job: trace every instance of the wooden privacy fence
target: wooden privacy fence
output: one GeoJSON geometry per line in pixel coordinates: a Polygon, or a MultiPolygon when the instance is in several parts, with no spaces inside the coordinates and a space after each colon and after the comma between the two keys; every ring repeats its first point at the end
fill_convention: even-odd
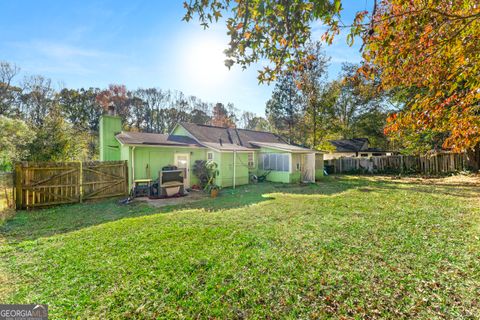
{"type": "Polygon", "coordinates": [[[466,170],[467,159],[465,153],[440,153],[436,154],[421,156],[405,156],[401,155],[385,156],[376,156],[369,158],[343,158],[326,160],[326,165],[329,166],[332,173],[416,173],[433,175],[457,172],[466,170]]]}
{"type": "Polygon", "coordinates": [[[28,209],[36,207],[47,206],[61,204],[81,202],[85,200],[119,196],[128,194],[128,169],[126,161],[109,161],[107,162],[24,162],[16,164],[14,173],[15,195],[15,205],[16,209],[28,209]]]}

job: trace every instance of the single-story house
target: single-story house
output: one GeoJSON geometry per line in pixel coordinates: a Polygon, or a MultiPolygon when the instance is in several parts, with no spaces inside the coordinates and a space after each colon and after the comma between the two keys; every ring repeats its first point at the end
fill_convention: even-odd
{"type": "Polygon", "coordinates": [[[121,119],[113,115],[103,115],[100,120],[100,161],[127,160],[129,169],[129,183],[131,187],[135,180],[148,179],[157,179],[162,167],[173,165],[184,170],[186,174],[184,179],[185,187],[191,187],[199,182],[192,169],[196,160],[214,160],[218,165],[219,174],[215,183],[222,187],[227,187],[248,184],[250,180],[250,174],[261,175],[270,171],[266,179],[273,182],[292,183],[304,181],[313,182],[323,175],[323,154],[314,150],[290,144],[274,133],[232,128],[221,127],[182,122],[177,124],[170,134],[163,134],[122,131],[121,119]]]}
{"type": "Polygon", "coordinates": [[[382,150],[378,148],[371,148],[369,145],[369,138],[352,138],[354,139],[331,140],[329,141],[335,149],[334,151],[324,154],[324,159],[327,160],[334,159],[342,157],[366,157],[377,156],[392,155],[392,152],[382,150]]]}

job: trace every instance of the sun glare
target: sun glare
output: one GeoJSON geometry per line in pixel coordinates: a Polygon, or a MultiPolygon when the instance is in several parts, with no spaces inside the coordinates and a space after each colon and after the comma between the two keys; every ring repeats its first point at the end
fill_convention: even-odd
{"type": "Polygon", "coordinates": [[[222,43],[210,40],[205,41],[196,41],[189,45],[187,49],[185,62],[186,74],[189,80],[193,82],[197,85],[206,86],[212,86],[220,84],[225,80],[226,76],[229,71],[223,62],[226,58],[223,52],[225,47],[222,43]]]}

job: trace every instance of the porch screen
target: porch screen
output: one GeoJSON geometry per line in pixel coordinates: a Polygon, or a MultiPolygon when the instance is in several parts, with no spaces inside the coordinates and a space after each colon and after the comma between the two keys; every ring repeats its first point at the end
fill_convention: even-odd
{"type": "Polygon", "coordinates": [[[261,154],[259,160],[259,168],[263,170],[269,170],[278,171],[289,172],[290,165],[289,160],[289,155],[287,154],[268,153],[264,154],[261,154]]]}

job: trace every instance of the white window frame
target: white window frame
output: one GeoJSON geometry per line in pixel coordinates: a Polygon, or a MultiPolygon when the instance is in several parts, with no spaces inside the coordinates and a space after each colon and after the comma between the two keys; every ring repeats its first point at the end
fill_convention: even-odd
{"type": "Polygon", "coordinates": [[[247,163],[249,168],[254,168],[255,166],[255,157],[254,152],[249,152],[247,155],[247,163]],[[251,160],[250,158],[251,155],[251,160]]]}
{"type": "Polygon", "coordinates": [[[262,158],[261,164],[261,168],[260,169],[265,171],[268,170],[276,171],[281,172],[291,172],[292,161],[291,156],[283,153],[264,153],[260,155],[262,158]],[[269,165],[265,166],[265,164],[267,161],[269,165]],[[287,161],[287,163],[284,162],[287,161]],[[279,169],[281,170],[276,170],[279,169]]]}
{"type": "Polygon", "coordinates": [[[207,161],[211,161],[209,160],[213,161],[214,159],[214,153],[210,151],[207,151],[207,161]]]}

